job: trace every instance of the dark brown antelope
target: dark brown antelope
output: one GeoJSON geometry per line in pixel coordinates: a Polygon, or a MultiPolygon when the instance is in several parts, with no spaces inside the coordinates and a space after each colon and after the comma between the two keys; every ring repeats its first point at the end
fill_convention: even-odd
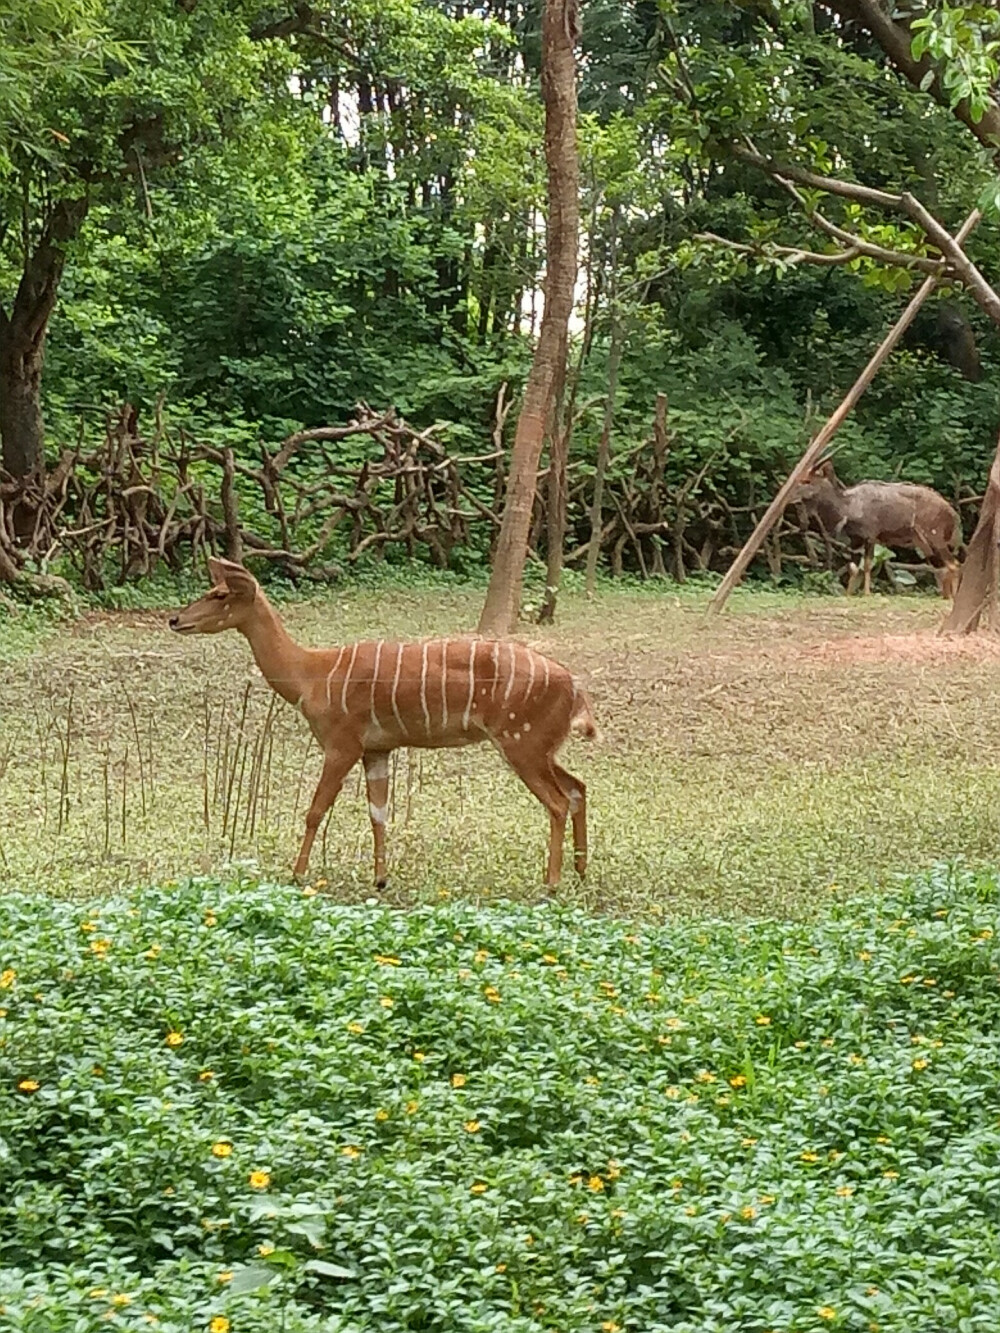
{"type": "Polygon", "coordinates": [[[556,763],[555,755],[571,732],[590,738],[597,734],[588,698],[567,669],[532,649],[511,641],[459,638],[407,643],[375,639],[322,650],[296,644],[250,571],[230,561],[209,559],[213,590],[171,618],[170,627],[180,634],[214,633],[233,628],[243,634],[265,679],[278,694],[301,711],[324,752],[324,767],[308,813],[295,873],[304,876],[318,828],[357,760],[363,760],[374,842],[375,882],[381,888],[386,880],[385,833],[388,805],[389,754],[398,747],[441,748],[491,741],[549,813],[550,827],[546,882],[551,887],[559,882],[567,816],[572,818],[576,872],[583,876],[587,861],[586,786],[556,763]]]}
{"type": "Polygon", "coordinates": [[[957,588],[958,568],[956,553],[962,542],[959,515],[939,493],[926,486],[896,482],[865,481],[846,488],[837,477],[829,459],[807,472],[789,496],[789,504],[801,503],[828,538],[843,537],[854,547],[864,545],[864,594],[871,593],[871,575],[875,544],[916,551],[934,565],[939,589],[945,597],[953,597],[957,588]]]}

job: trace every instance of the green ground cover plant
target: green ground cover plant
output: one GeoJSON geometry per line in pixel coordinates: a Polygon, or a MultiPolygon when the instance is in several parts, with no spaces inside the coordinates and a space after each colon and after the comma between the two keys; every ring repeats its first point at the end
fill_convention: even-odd
{"type": "Polygon", "coordinates": [[[28,1333],[157,1328],[161,1333],[395,1330],[808,1333],[824,1328],[887,1332],[994,1329],[1000,1286],[996,1166],[1000,1143],[996,1045],[1000,1009],[997,876],[950,868],[833,909],[823,921],[636,925],[563,907],[443,902],[408,912],[336,903],[317,891],[242,880],[195,879],[82,903],[11,892],[0,899],[0,1288],[3,1326],[28,1333]]]}

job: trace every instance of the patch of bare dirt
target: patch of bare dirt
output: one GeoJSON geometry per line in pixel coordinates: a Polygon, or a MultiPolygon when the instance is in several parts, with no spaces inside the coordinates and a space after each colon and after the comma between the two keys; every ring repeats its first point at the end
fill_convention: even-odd
{"type": "Polygon", "coordinates": [[[804,665],[846,665],[897,662],[917,665],[946,663],[950,661],[976,662],[1000,659],[1000,637],[986,633],[958,637],[942,636],[930,633],[848,636],[831,639],[824,642],[799,648],[796,653],[804,665]]]}

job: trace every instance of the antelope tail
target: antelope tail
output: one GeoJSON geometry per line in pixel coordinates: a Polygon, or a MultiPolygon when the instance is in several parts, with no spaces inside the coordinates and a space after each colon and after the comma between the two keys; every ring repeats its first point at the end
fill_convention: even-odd
{"type": "Polygon", "coordinates": [[[573,711],[571,715],[570,726],[570,733],[584,739],[594,739],[599,738],[599,732],[593,714],[591,702],[588,695],[576,685],[573,711]]]}

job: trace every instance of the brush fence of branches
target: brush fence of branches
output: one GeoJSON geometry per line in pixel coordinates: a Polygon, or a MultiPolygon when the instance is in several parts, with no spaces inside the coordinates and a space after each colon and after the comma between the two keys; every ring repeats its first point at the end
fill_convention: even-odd
{"type": "MultiPolygon", "coordinates": [[[[377,413],[362,403],[348,424],[296,432],[271,451],[261,444],[259,462],[157,425],[148,438],[139,431],[135,411],[127,405],[107,425],[104,439],[94,451],[67,450],[45,476],[18,482],[0,471],[0,580],[50,592],[58,583],[47,571],[68,563],[87,590],[98,590],[146,577],[163,563],[175,570],[201,565],[206,552],[269,562],[288,577],[335,578],[343,566],[396,547],[441,567],[485,559],[499,527],[505,482],[503,427],[508,405],[500,394],[491,450],[479,454],[453,455],[438,438],[447,426],[418,430],[391,412],[377,413]]],[[[720,488],[725,459],[714,458],[682,480],[668,480],[670,445],[665,400],[660,399],[650,437],[618,455],[605,483],[600,552],[611,573],[683,579],[692,571],[725,570],[768,502],[769,488],[737,505],[720,488]]],[[[808,531],[805,516],[793,509],[770,537],[761,555],[774,576],[787,564],[816,570],[841,564],[847,553],[808,531]]],[[[569,466],[566,563],[583,564],[589,546],[593,467],[581,459],[569,466]]],[[[545,540],[545,473],[541,473],[531,534],[532,556],[545,540]]]]}

